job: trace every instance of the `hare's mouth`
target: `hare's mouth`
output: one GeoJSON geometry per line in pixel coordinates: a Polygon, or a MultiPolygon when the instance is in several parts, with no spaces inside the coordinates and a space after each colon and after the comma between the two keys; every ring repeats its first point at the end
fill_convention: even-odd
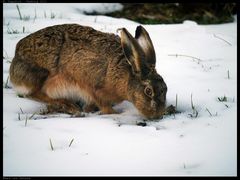
{"type": "Polygon", "coordinates": [[[158,111],[156,114],[156,111],[154,115],[154,113],[146,115],[144,116],[147,117],[149,119],[156,119],[163,118],[164,115],[170,115],[178,113],[182,113],[180,111],[176,110],[176,107],[172,105],[171,105],[167,107],[165,107],[165,106],[158,111]]]}
{"type": "Polygon", "coordinates": [[[157,108],[158,109],[153,108],[149,108],[145,109],[140,112],[142,115],[148,119],[158,119],[163,117],[165,111],[165,107],[164,105],[157,108]]]}

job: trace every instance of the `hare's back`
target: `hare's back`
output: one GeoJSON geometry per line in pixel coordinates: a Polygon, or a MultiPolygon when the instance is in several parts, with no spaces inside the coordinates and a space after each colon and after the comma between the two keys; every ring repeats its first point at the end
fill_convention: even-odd
{"type": "Polygon", "coordinates": [[[61,24],[63,25],[58,25],[47,27],[29,35],[18,42],[15,55],[18,59],[19,58],[24,61],[33,62],[39,66],[50,70],[58,65],[62,55],[62,52],[70,54],[74,53],[80,50],[84,51],[86,54],[91,51],[98,54],[105,54],[111,57],[112,52],[120,47],[120,41],[119,37],[113,34],[105,33],[96,30],[92,28],[87,26],[83,26],[76,24],[61,24]]]}
{"type": "Polygon", "coordinates": [[[49,70],[50,69],[54,67],[59,55],[62,46],[64,42],[63,31],[64,33],[65,27],[66,26],[51,26],[53,27],[48,27],[40,30],[29,35],[22,39],[17,43],[15,55],[16,58],[21,60],[35,63],[39,66],[49,70]]]}

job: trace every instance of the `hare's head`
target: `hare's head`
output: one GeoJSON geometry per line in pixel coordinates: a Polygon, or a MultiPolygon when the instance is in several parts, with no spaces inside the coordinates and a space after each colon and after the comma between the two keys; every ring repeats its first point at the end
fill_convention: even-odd
{"type": "Polygon", "coordinates": [[[125,55],[131,68],[130,77],[128,84],[128,92],[129,98],[136,107],[145,117],[150,118],[158,118],[162,116],[165,108],[167,88],[166,84],[161,76],[157,72],[155,68],[156,61],[156,57],[154,48],[151,40],[148,33],[142,26],[137,26],[135,34],[135,38],[124,28],[122,29],[121,34],[121,44],[125,55]]]}

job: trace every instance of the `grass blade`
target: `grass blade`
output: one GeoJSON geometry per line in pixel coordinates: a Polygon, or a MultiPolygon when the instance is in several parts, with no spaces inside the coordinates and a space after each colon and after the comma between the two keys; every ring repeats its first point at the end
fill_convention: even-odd
{"type": "Polygon", "coordinates": [[[25,128],[27,126],[28,118],[26,115],[25,124],[25,128]]]}
{"type": "Polygon", "coordinates": [[[211,112],[207,109],[209,108],[206,108],[206,109],[210,115],[211,116],[212,116],[211,112]]]}
{"type": "Polygon", "coordinates": [[[69,146],[70,148],[74,140],[74,138],[73,138],[70,143],[69,146]]]}
{"type": "Polygon", "coordinates": [[[50,140],[50,146],[52,151],[54,151],[53,145],[50,137],[49,142],[50,140]]]}
{"type": "Polygon", "coordinates": [[[175,107],[177,111],[177,103],[178,97],[176,93],[176,102],[175,107]]]}
{"type": "Polygon", "coordinates": [[[22,16],[18,5],[16,5],[19,15],[21,21],[22,20],[22,16]]]}
{"type": "Polygon", "coordinates": [[[191,106],[193,110],[195,109],[194,104],[193,106],[192,95],[191,93],[191,106]]]}

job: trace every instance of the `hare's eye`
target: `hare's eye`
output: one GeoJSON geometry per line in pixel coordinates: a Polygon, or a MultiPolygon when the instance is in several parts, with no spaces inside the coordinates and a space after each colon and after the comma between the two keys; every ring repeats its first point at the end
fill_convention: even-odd
{"type": "Polygon", "coordinates": [[[152,95],[153,93],[151,88],[147,87],[146,87],[144,91],[144,92],[147,96],[152,97],[152,95]]]}

